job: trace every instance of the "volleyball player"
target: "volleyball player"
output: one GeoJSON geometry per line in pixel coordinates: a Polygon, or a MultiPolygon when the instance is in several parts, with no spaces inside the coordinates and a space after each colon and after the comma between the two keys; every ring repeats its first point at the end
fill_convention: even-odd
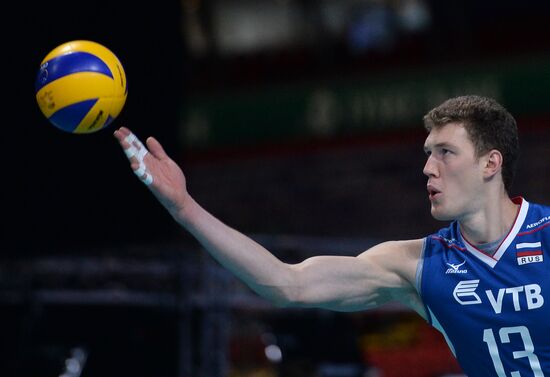
{"type": "Polygon", "coordinates": [[[550,262],[544,255],[550,242],[550,208],[509,195],[519,151],[516,121],[508,111],[493,99],[472,95],[451,98],[427,113],[423,120],[428,133],[424,144],[427,160],[423,171],[427,178],[427,191],[433,217],[451,224],[432,234],[418,239],[383,242],[355,256],[315,256],[297,264],[285,264],[259,244],[219,220],[199,205],[186,189],[186,179],[181,169],[165,152],[158,140],[149,137],[145,147],[128,128],[119,128],[114,134],[130,161],[132,169],[179,224],[192,234],[213,257],[260,295],[280,306],[314,307],[340,311],[356,311],[372,309],[389,302],[396,301],[412,309],[443,333],[449,346],[468,377],[550,376],[550,303],[546,303],[550,289],[550,262]]]}

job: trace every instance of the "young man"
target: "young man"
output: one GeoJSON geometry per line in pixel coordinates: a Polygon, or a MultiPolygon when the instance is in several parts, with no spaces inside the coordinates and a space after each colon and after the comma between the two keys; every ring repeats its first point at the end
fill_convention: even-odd
{"type": "Polygon", "coordinates": [[[424,168],[432,215],[437,219],[451,222],[450,226],[424,238],[412,240],[384,242],[354,257],[336,256],[316,256],[294,265],[284,263],[251,239],[221,222],[201,207],[187,191],[185,176],[176,163],[169,158],[157,140],[148,137],[146,148],[126,127],[115,131],[115,135],[130,161],[133,171],[146,185],[177,222],[190,232],[214,258],[262,296],[281,306],[316,307],[339,311],[367,310],[391,301],[397,301],[411,308],[442,332],[468,377],[503,377],[550,376],[550,306],[544,303],[550,289],[549,261],[544,259],[544,248],[550,244],[550,208],[528,202],[521,197],[510,199],[509,194],[519,149],[516,122],[504,108],[492,99],[476,96],[463,96],[447,100],[423,117],[428,134],[424,146],[428,158],[424,168]]]}

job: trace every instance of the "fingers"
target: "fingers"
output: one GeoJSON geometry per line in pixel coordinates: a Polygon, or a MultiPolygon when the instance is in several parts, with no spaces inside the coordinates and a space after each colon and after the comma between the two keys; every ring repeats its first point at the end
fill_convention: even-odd
{"type": "Polygon", "coordinates": [[[145,162],[145,157],[148,153],[147,149],[139,139],[128,129],[122,126],[120,129],[114,132],[114,135],[119,142],[123,149],[125,154],[132,164],[132,168],[134,172],[143,183],[148,186],[153,183],[153,177],[145,162]]]}
{"type": "Polygon", "coordinates": [[[114,135],[120,143],[123,140],[127,135],[131,133],[131,132],[128,128],[124,127],[120,127],[120,128],[114,131],[114,135]]]}
{"type": "Polygon", "coordinates": [[[148,152],[147,148],[143,144],[133,133],[129,133],[124,139],[125,143],[128,144],[128,147],[124,148],[124,152],[129,159],[135,156],[138,162],[142,162],[145,156],[148,152]]]}
{"type": "Polygon", "coordinates": [[[146,144],[148,148],[152,155],[159,159],[164,159],[168,158],[168,156],[164,150],[161,144],[153,137],[149,137],[146,141],[146,144]]]}

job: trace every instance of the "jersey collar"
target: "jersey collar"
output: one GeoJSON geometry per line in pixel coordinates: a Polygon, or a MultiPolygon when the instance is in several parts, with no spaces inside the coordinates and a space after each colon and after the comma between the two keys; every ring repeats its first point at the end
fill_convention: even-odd
{"type": "Polygon", "coordinates": [[[484,252],[473,245],[460,233],[461,237],[468,252],[470,253],[491,267],[494,268],[497,263],[515,238],[519,232],[524,222],[528,212],[529,204],[523,197],[516,197],[511,200],[516,204],[520,204],[520,208],[517,214],[512,227],[509,232],[498,247],[494,255],[489,255],[484,252]]]}

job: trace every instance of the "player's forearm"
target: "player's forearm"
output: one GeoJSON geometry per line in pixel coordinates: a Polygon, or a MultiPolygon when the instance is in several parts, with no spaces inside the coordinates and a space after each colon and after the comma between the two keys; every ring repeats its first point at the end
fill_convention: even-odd
{"type": "Polygon", "coordinates": [[[188,202],[180,212],[174,216],[177,222],[193,235],[200,243],[216,260],[233,273],[257,293],[278,305],[289,305],[290,292],[293,288],[294,281],[292,269],[252,239],[228,226],[210,214],[190,197],[188,202]]]}

